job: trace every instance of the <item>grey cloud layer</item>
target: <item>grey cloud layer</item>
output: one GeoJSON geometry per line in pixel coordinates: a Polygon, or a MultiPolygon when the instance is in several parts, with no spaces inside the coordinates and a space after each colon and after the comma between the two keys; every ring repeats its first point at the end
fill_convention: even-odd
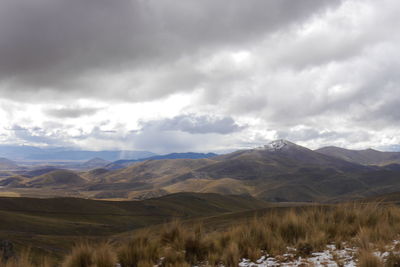
{"type": "MultiPolygon", "coordinates": [[[[154,68],[155,64],[170,64],[182,56],[209,52],[217,48],[239,47],[245,43],[250,43],[270,33],[302,20],[322,8],[332,5],[333,1],[306,0],[302,1],[277,0],[267,1],[257,0],[245,1],[182,1],[178,2],[170,0],[156,1],[125,0],[117,1],[95,0],[23,0],[19,1],[5,0],[0,2],[0,79],[3,83],[3,88],[9,88],[8,95],[15,98],[23,98],[24,94],[10,90],[17,86],[20,91],[49,91],[44,93],[62,93],[66,90],[74,91],[78,94],[102,97],[102,91],[91,87],[85,82],[99,74],[129,71],[140,68],[154,68]]],[[[115,95],[121,98],[131,95],[136,96],[143,92],[128,94],[129,88],[123,88],[115,95]]],[[[113,94],[104,93],[108,97],[113,94]]]]}
{"type": "Polygon", "coordinates": [[[231,117],[217,118],[210,116],[197,116],[193,114],[187,115],[181,115],[170,119],[151,121],[145,122],[141,124],[142,129],[145,130],[149,128],[156,130],[163,131],[180,131],[189,133],[194,134],[204,134],[208,133],[225,134],[233,133],[241,130],[245,127],[237,125],[235,121],[231,117]]]}
{"type": "Polygon", "coordinates": [[[82,107],[74,106],[70,106],[72,107],[65,107],[45,110],[45,113],[53,117],[60,118],[79,118],[79,117],[92,115],[96,113],[100,110],[100,108],[82,107]]]}
{"type": "Polygon", "coordinates": [[[228,145],[257,144],[271,138],[287,138],[313,147],[326,144],[334,144],[355,147],[386,145],[394,148],[400,141],[400,114],[397,110],[400,104],[399,54],[400,38],[398,34],[400,3],[396,0],[375,1],[371,0],[304,0],[300,1],[284,0],[217,1],[129,0],[112,1],[104,0],[2,0],[0,6],[0,109],[13,115],[26,130],[16,132],[17,138],[41,141],[38,136],[81,142],[89,140],[100,146],[108,139],[121,145],[128,144],[144,149],[182,150],[201,147],[205,142],[211,148],[223,143],[228,145]],[[43,122],[64,119],[87,119],[88,124],[74,127],[60,125],[60,135],[42,125],[36,129],[34,119],[18,116],[22,108],[7,108],[22,102],[39,103],[43,122]],[[129,107],[120,108],[118,114],[118,105],[133,105],[167,100],[177,93],[187,96],[190,102],[181,111],[168,112],[176,102],[151,109],[135,110],[138,125],[124,120],[114,116],[129,114],[129,107]],[[47,107],[47,103],[57,104],[60,108],[47,107]],[[98,106],[109,107],[101,111],[98,106]],[[1,99],[11,99],[8,104],[1,99]],[[100,126],[103,121],[111,122],[100,126]]]}

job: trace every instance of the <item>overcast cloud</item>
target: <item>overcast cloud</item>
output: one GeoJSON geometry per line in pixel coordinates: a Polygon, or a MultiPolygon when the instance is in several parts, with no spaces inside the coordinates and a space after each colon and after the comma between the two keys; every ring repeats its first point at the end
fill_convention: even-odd
{"type": "Polygon", "coordinates": [[[86,149],[145,149],[160,153],[176,151],[214,151],[257,146],[273,139],[284,138],[312,148],[328,145],[335,145],[354,148],[398,149],[400,142],[400,88],[399,21],[400,3],[395,0],[374,1],[370,0],[279,0],[221,1],[123,0],[119,1],[97,0],[1,0],[0,5],[0,143],[82,147],[86,149]]]}

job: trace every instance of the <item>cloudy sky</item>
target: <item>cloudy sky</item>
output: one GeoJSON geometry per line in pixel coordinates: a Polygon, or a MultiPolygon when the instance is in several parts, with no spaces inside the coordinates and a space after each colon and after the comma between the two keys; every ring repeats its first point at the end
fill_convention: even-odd
{"type": "Polygon", "coordinates": [[[400,34],[400,2],[396,0],[298,0],[251,0],[241,1],[219,0],[117,0],[0,0],[0,143],[45,146],[71,146],[94,150],[107,149],[137,149],[163,153],[175,151],[216,151],[257,146],[274,139],[284,138],[312,148],[329,145],[357,148],[397,149],[400,143],[400,34]]]}

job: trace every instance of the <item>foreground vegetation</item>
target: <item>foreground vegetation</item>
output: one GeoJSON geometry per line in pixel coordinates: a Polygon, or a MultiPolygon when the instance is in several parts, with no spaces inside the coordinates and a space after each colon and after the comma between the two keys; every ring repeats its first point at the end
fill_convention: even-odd
{"type": "MultiPolygon", "coordinates": [[[[130,241],[117,243],[97,243],[81,242],[75,246],[59,265],[66,267],[84,266],[101,267],[114,266],[118,263],[123,267],[141,266],[142,267],[158,265],[163,266],[189,266],[193,265],[216,266],[220,264],[227,266],[237,266],[241,258],[256,260],[265,254],[274,255],[281,255],[287,252],[289,246],[298,256],[307,257],[310,253],[323,250],[328,244],[334,244],[338,247],[345,246],[358,247],[359,266],[384,266],[382,261],[374,255],[371,251],[388,251],[388,245],[398,238],[400,231],[400,208],[396,206],[373,204],[357,204],[343,204],[332,206],[312,206],[299,208],[273,209],[267,214],[241,222],[222,230],[217,230],[197,224],[174,221],[157,228],[153,227],[135,233],[130,241]]],[[[9,259],[5,266],[9,267],[20,266],[54,266],[50,259],[36,259],[36,264],[30,260],[29,253],[25,252],[19,257],[9,259]]],[[[386,262],[386,266],[399,266],[400,262],[396,253],[400,248],[396,245],[386,262]]]]}
{"type": "Polygon", "coordinates": [[[255,209],[259,210],[272,206],[264,201],[245,196],[228,196],[213,194],[180,193],[141,201],[103,201],[73,198],[48,198],[44,199],[32,198],[0,198],[0,240],[10,240],[14,244],[14,248],[20,251],[24,248],[31,247],[31,254],[51,254],[59,259],[63,258],[65,254],[80,237],[90,240],[106,240],[113,239],[113,236],[122,234],[153,225],[159,225],[175,219],[185,220],[236,213],[245,212],[255,209]]]}

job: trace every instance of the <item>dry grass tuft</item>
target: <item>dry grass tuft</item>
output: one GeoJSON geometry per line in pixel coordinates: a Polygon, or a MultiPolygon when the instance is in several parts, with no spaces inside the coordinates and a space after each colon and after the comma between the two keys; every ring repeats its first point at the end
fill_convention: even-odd
{"type": "Polygon", "coordinates": [[[117,255],[114,249],[110,243],[102,243],[95,249],[94,254],[95,267],[115,267],[117,262],[117,255]]]}
{"type": "Polygon", "coordinates": [[[54,264],[50,258],[46,257],[42,257],[36,262],[33,261],[32,253],[31,253],[30,249],[25,249],[27,250],[24,250],[16,257],[11,258],[4,262],[2,263],[0,260],[0,266],[7,267],[50,267],[54,266],[54,264]]]}
{"type": "Polygon", "coordinates": [[[357,246],[363,251],[360,255],[360,262],[366,266],[380,266],[372,264],[381,264],[372,254],[365,252],[377,248],[377,244],[389,244],[400,232],[400,208],[393,206],[386,206],[375,204],[367,204],[353,203],[327,206],[309,206],[301,208],[293,208],[272,210],[267,215],[253,218],[233,226],[223,231],[208,232],[199,225],[187,226],[177,220],[164,225],[158,236],[152,232],[153,240],[149,239],[150,233],[143,234],[127,244],[122,245],[118,254],[119,261],[123,266],[137,266],[141,262],[147,262],[154,265],[162,257],[162,266],[187,266],[201,263],[213,266],[223,263],[227,266],[236,266],[241,258],[256,260],[266,253],[273,255],[280,255],[286,252],[288,247],[296,248],[299,256],[306,257],[315,251],[323,249],[327,244],[341,244],[345,242],[351,246],[357,246]]]}
{"type": "Polygon", "coordinates": [[[227,266],[237,266],[239,262],[240,258],[240,255],[238,245],[235,243],[230,243],[228,247],[224,250],[222,258],[222,262],[227,266]]]}
{"type": "Polygon", "coordinates": [[[71,252],[65,259],[62,265],[62,267],[91,267],[94,265],[95,261],[94,252],[94,248],[86,242],[83,242],[78,244],[73,247],[71,252]]]}
{"type": "Polygon", "coordinates": [[[382,267],[384,266],[382,261],[370,251],[368,250],[361,250],[358,258],[359,259],[358,266],[363,267],[382,267]]]}
{"type": "Polygon", "coordinates": [[[71,252],[64,260],[61,267],[115,267],[117,262],[117,256],[114,247],[110,243],[104,242],[97,244],[91,244],[88,242],[82,242],[77,244],[73,247],[71,252]]]}
{"type": "Polygon", "coordinates": [[[122,267],[133,267],[140,266],[139,263],[145,262],[155,264],[160,259],[159,252],[159,248],[160,250],[159,244],[149,239],[146,235],[142,234],[143,235],[137,237],[130,241],[125,245],[120,248],[118,254],[118,260],[122,267]]]}

